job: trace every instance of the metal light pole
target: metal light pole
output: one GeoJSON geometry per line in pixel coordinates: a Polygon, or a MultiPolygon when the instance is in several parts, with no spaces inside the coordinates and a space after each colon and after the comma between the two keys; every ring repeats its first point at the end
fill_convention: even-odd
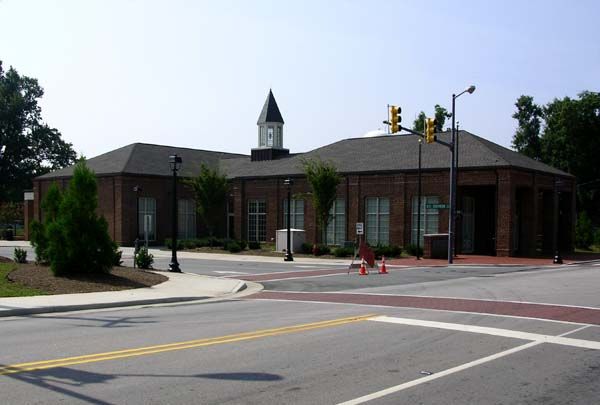
{"type": "Polygon", "coordinates": [[[135,269],[136,265],[136,257],[139,250],[139,194],[142,190],[141,186],[137,185],[133,187],[133,190],[136,194],[136,225],[134,245],[134,255],[133,266],[135,269]]]}
{"type": "Polygon", "coordinates": [[[452,95],[452,129],[450,146],[451,154],[450,177],[450,197],[448,242],[448,263],[453,264],[454,240],[454,224],[456,197],[455,155],[456,149],[456,138],[455,115],[455,100],[463,94],[466,93],[472,94],[475,90],[476,86],[472,85],[457,95],[455,94],[452,95]]]}
{"type": "Polygon", "coordinates": [[[553,201],[553,217],[554,221],[553,238],[553,248],[554,252],[553,263],[556,264],[564,264],[560,253],[559,238],[559,222],[560,218],[559,211],[559,199],[560,193],[558,188],[563,182],[559,179],[554,179],[553,201]]]}
{"type": "Polygon", "coordinates": [[[173,198],[172,205],[173,203],[172,212],[172,256],[171,261],[169,265],[169,272],[181,272],[177,258],[177,235],[178,231],[177,204],[177,172],[179,168],[182,163],[182,158],[176,154],[169,157],[169,161],[170,167],[173,173],[173,198]]]}
{"type": "Polygon", "coordinates": [[[422,140],[420,137],[418,140],[418,151],[419,149],[418,158],[418,208],[417,227],[416,250],[416,256],[417,260],[420,260],[420,237],[421,215],[421,210],[422,188],[421,174],[422,158],[422,140]]]}
{"type": "Polygon", "coordinates": [[[294,261],[291,249],[291,187],[293,184],[293,180],[288,177],[284,182],[287,188],[287,244],[286,253],[284,257],[284,261],[294,261]]]}

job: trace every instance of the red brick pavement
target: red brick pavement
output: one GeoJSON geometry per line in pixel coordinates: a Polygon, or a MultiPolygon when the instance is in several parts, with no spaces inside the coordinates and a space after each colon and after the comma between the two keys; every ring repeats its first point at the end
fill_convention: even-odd
{"type": "Polygon", "coordinates": [[[499,301],[489,301],[469,299],[402,296],[337,293],[307,293],[264,291],[247,298],[251,299],[276,299],[281,300],[344,303],[428,309],[455,311],[534,318],[551,320],[600,325],[600,309],[581,307],[542,304],[499,301]]]}

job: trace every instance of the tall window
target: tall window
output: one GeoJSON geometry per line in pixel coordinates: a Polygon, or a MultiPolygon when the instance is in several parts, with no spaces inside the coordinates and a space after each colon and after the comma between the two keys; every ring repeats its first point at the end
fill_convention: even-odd
{"type": "Polygon", "coordinates": [[[266,139],[265,128],[264,126],[260,126],[260,134],[259,145],[260,147],[264,147],[266,144],[266,139]]]}
{"type": "MultiPolygon", "coordinates": [[[[291,228],[298,229],[304,229],[304,200],[296,200],[292,199],[291,203],[290,222],[291,228]]],[[[287,198],[283,200],[283,220],[284,228],[287,228],[288,199],[287,198]]]]}
{"type": "MultiPolygon", "coordinates": [[[[423,234],[437,233],[439,225],[439,209],[426,208],[427,204],[439,204],[439,197],[435,196],[422,196],[421,203],[421,213],[419,237],[420,241],[420,246],[423,246],[423,234]]],[[[416,244],[417,240],[418,196],[412,198],[412,230],[411,243],[416,244]]]]}
{"type": "Polygon", "coordinates": [[[369,244],[374,245],[389,245],[389,213],[390,211],[389,198],[366,198],[366,239],[369,244]]]}
{"type": "Polygon", "coordinates": [[[140,239],[145,239],[145,231],[147,228],[148,234],[148,240],[152,241],[156,240],[156,202],[155,198],[145,197],[140,197],[138,200],[138,216],[139,222],[138,234],[140,239]]]}
{"type": "Polygon", "coordinates": [[[282,128],[283,127],[279,126],[277,128],[277,135],[276,142],[276,146],[280,147],[284,146],[282,144],[282,128]]]}
{"type": "Polygon", "coordinates": [[[274,131],[273,127],[268,127],[267,130],[267,147],[273,147],[274,131]]]}
{"type": "Polygon", "coordinates": [[[263,200],[248,200],[248,240],[262,242],[266,241],[266,202],[263,200]]]}
{"type": "Polygon", "coordinates": [[[328,245],[341,245],[346,238],[346,230],[345,207],[345,199],[336,199],[330,210],[329,220],[326,235],[326,240],[328,245]]]}
{"type": "Polygon", "coordinates": [[[196,236],[196,206],[194,200],[190,199],[179,199],[178,202],[178,238],[186,239],[195,238],[196,236]]]}

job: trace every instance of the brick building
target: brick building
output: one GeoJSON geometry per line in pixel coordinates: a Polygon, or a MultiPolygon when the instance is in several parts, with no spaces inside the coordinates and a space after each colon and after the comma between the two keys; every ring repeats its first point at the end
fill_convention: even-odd
{"type": "MultiPolygon", "coordinates": [[[[99,189],[99,211],[107,218],[112,238],[122,245],[131,245],[137,234],[142,235],[145,225],[151,241],[160,245],[171,234],[171,191],[172,179],[167,157],[177,153],[183,160],[180,176],[189,177],[198,175],[201,163],[220,169],[231,182],[230,196],[223,210],[222,234],[239,239],[272,241],[277,230],[286,227],[287,189],[283,182],[288,177],[293,178],[292,195],[299,195],[310,191],[302,172],[301,161],[306,158],[318,158],[334,163],[342,177],[325,238],[333,246],[354,238],[356,222],[365,223],[365,238],[372,244],[391,244],[403,246],[416,242],[418,140],[414,135],[386,135],[374,137],[345,139],[305,153],[293,154],[283,147],[283,118],[271,91],[258,118],[258,146],[246,155],[135,143],[88,160],[88,166],[97,173],[99,189]]],[[[570,250],[573,243],[575,215],[575,180],[573,176],[493,143],[466,131],[459,131],[457,196],[456,248],[458,252],[505,256],[532,255],[542,251],[551,252],[555,231],[562,251],[570,250]]],[[[421,238],[424,233],[445,233],[448,228],[448,209],[425,208],[427,204],[443,204],[449,202],[449,150],[440,144],[422,144],[422,181],[421,238]]],[[[204,235],[202,225],[196,220],[195,207],[190,190],[180,183],[178,190],[179,237],[188,238],[204,235]]],[[[314,210],[309,199],[293,198],[291,206],[291,226],[305,230],[307,242],[317,240],[314,210]]],[[[35,218],[43,216],[40,202],[52,181],[65,186],[73,172],[71,167],[36,178],[34,182],[34,200],[26,203],[35,218]]],[[[439,139],[449,141],[450,133],[437,133],[439,139]]]]}

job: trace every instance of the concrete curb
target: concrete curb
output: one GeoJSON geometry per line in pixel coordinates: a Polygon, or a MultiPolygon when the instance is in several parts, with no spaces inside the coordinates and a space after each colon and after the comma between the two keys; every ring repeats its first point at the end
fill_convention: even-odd
{"type": "Polygon", "coordinates": [[[169,280],[152,287],[108,292],[21,297],[14,297],[0,298],[0,318],[62,312],[79,311],[112,308],[122,308],[149,305],[172,304],[187,302],[210,302],[246,296],[262,290],[262,285],[235,279],[222,279],[190,273],[182,273],[175,275],[171,274],[169,280]],[[194,287],[188,276],[204,284],[200,286],[194,287]],[[180,295],[176,292],[182,285],[189,288],[180,295]],[[78,303],[59,303],[58,301],[68,301],[70,297],[72,301],[81,301],[78,303]],[[213,282],[212,288],[204,286],[206,281],[213,282]],[[193,290],[197,290],[199,295],[195,295],[193,290]],[[225,286],[232,283],[233,287],[225,286]],[[93,302],[80,302],[88,300],[93,302]],[[137,297],[131,297],[134,293],[137,297]]]}

